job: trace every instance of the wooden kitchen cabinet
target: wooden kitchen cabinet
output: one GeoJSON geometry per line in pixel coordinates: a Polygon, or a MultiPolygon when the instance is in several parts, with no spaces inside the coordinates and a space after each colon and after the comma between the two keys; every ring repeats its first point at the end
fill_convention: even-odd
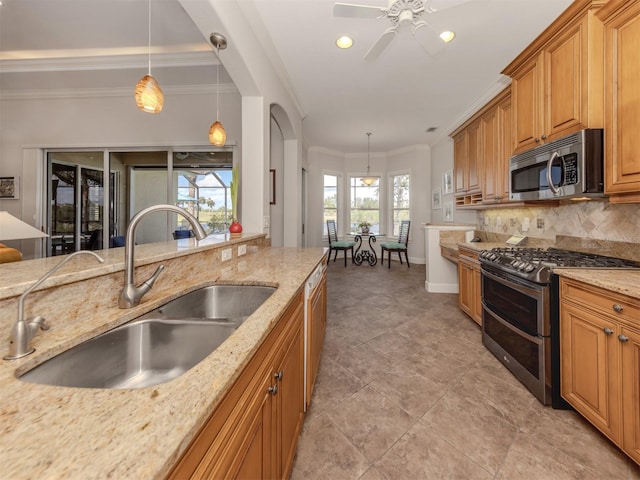
{"type": "Polygon", "coordinates": [[[513,153],[518,153],[586,128],[604,128],[603,93],[603,38],[604,26],[594,13],[604,4],[605,0],[576,0],[526,49],[502,72],[512,78],[512,123],[513,153]]]}
{"type": "Polygon", "coordinates": [[[605,191],[609,196],[609,201],[617,203],[640,203],[640,138],[638,134],[640,130],[640,58],[638,54],[640,43],[640,0],[612,0],[597,13],[605,26],[604,47],[605,45],[605,191]]]}
{"type": "Polygon", "coordinates": [[[477,119],[454,136],[454,195],[463,199],[466,197],[481,200],[479,177],[478,172],[482,169],[480,164],[482,154],[481,150],[482,146],[481,137],[481,120],[477,119]]]}
{"type": "Polygon", "coordinates": [[[298,438],[304,417],[304,328],[303,294],[300,292],[246,367],[187,450],[170,475],[170,479],[248,478],[257,479],[288,478],[292,465],[298,438]]]}
{"type": "Polygon", "coordinates": [[[327,320],[327,287],[326,266],[325,264],[322,274],[322,278],[310,295],[308,300],[307,311],[307,327],[308,331],[307,344],[307,357],[306,408],[310,406],[314,386],[319,367],[326,328],[327,320]]]}
{"type": "Polygon", "coordinates": [[[492,100],[490,109],[481,117],[482,125],[482,157],[483,171],[481,184],[482,196],[482,204],[504,203],[509,202],[509,161],[512,154],[511,143],[511,100],[510,89],[508,88],[492,100]]]}
{"type": "Polygon", "coordinates": [[[640,301],[632,298],[573,280],[560,278],[561,395],[580,413],[631,457],[635,462],[640,463],[640,301]]]}
{"type": "Polygon", "coordinates": [[[482,326],[481,278],[480,264],[478,258],[478,252],[459,245],[458,262],[459,294],[458,299],[459,307],[477,323],[482,326]]]}

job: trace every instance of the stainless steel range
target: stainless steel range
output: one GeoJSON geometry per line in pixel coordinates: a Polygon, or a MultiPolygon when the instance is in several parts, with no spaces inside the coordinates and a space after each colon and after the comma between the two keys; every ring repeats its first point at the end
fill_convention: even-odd
{"type": "Polygon", "coordinates": [[[553,268],[640,268],[640,262],[598,255],[551,248],[514,247],[485,250],[479,253],[482,275],[483,343],[543,404],[561,408],[566,406],[560,395],[558,278],[553,273],[553,268]]]}

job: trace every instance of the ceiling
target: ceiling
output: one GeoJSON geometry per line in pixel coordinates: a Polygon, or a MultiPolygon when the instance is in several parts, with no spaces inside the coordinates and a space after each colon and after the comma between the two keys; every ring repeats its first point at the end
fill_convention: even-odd
{"type": "MultiPolygon", "coordinates": [[[[416,144],[434,144],[509,82],[499,74],[538,34],[570,4],[571,0],[472,0],[422,17],[437,30],[452,29],[458,36],[437,55],[430,57],[407,30],[399,32],[388,47],[375,61],[367,62],[362,57],[390,24],[388,19],[334,18],[332,0],[195,0],[217,2],[243,1],[243,12],[252,12],[250,22],[259,22],[265,27],[253,29],[262,39],[267,55],[278,57],[285,70],[280,75],[288,80],[304,115],[303,130],[306,147],[318,146],[346,153],[366,151],[366,132],[371,132],[371,151],[389,151],[416,144]],[[350,50],[339,50],[335,45],[336,37],[347,33],[356,41],[350,50]]],[[[2,0],[0,11],[0,91],[4,96],[26,90],[101,88],[130,88],[147,71],[147,0],[2,0]]],[[[152,72],[165,90],[190,85],[210,85],[215,82],[216,57],[206,36],[198,30],[177,0],[152,0],[152,72]]],[[[348,0],[348,2],[372,6],[386,6],[386,0],[348,0]]],[[[220,82],[225,84],[233,82],[222,68],[220,82]]],[[[432,0],[439,6],[461,0],[432,0]]]]}

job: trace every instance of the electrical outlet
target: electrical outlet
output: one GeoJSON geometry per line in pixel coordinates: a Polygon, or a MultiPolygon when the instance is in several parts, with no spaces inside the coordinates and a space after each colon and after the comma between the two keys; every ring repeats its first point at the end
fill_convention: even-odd
{"type": "Polygon", "coordinates": [[[496,219],[496,226],[502,226],[502,218],[499,214],[496,219]]]}
{"type": "Polygon", "coordinates": [[[237,248],[237,255],[240,256],[245,255],[246,253],[246,245],[242,244],[244,245],[239,245],[237,248]]]}
{"type": "Polygon", "coordinates": [[[221,259],[223,262],[231,259],[232,257],[232,249],[230,248],[226,248],[228,249],[223,249],[221,253],[221,259]]]}
{"type": "Polygon", "coordinates": [[[269,228],[270,226],[270,217],[268,216],[264,216],[263,219],[263,227],[265,228],[269,228]]]}
{"type": "Polygon", "coordinates": [[[522,227],[522,231],[525,232],[529,230],[530,228],[530,221],[529,217],[525,217],[523,220],[522,227]]]}

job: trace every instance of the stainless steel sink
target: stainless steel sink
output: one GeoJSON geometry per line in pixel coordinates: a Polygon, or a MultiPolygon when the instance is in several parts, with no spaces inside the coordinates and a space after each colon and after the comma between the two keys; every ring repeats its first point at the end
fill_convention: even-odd
{"type": "Polygon", "coordinates": [[[69,387],[119,389],[148,387],[166,382],[179,376],[200,362],[225,341],[242,322],[252,313],[274,292],[276,288],[257,286],[235,286],[218,285],[200,289],[178,298],[140,318],[82,343],[43,363],[18,378],[26,382],[69,387]]]}
{"type": "Polygon", "coordinates": [[[141,318],[171,318],[212,319],[228,321],[239,325],[249,316],[276,290],[274,287],[246,285],[215,285],[199,289],[181,296],[150,312],[141,318]]]}

